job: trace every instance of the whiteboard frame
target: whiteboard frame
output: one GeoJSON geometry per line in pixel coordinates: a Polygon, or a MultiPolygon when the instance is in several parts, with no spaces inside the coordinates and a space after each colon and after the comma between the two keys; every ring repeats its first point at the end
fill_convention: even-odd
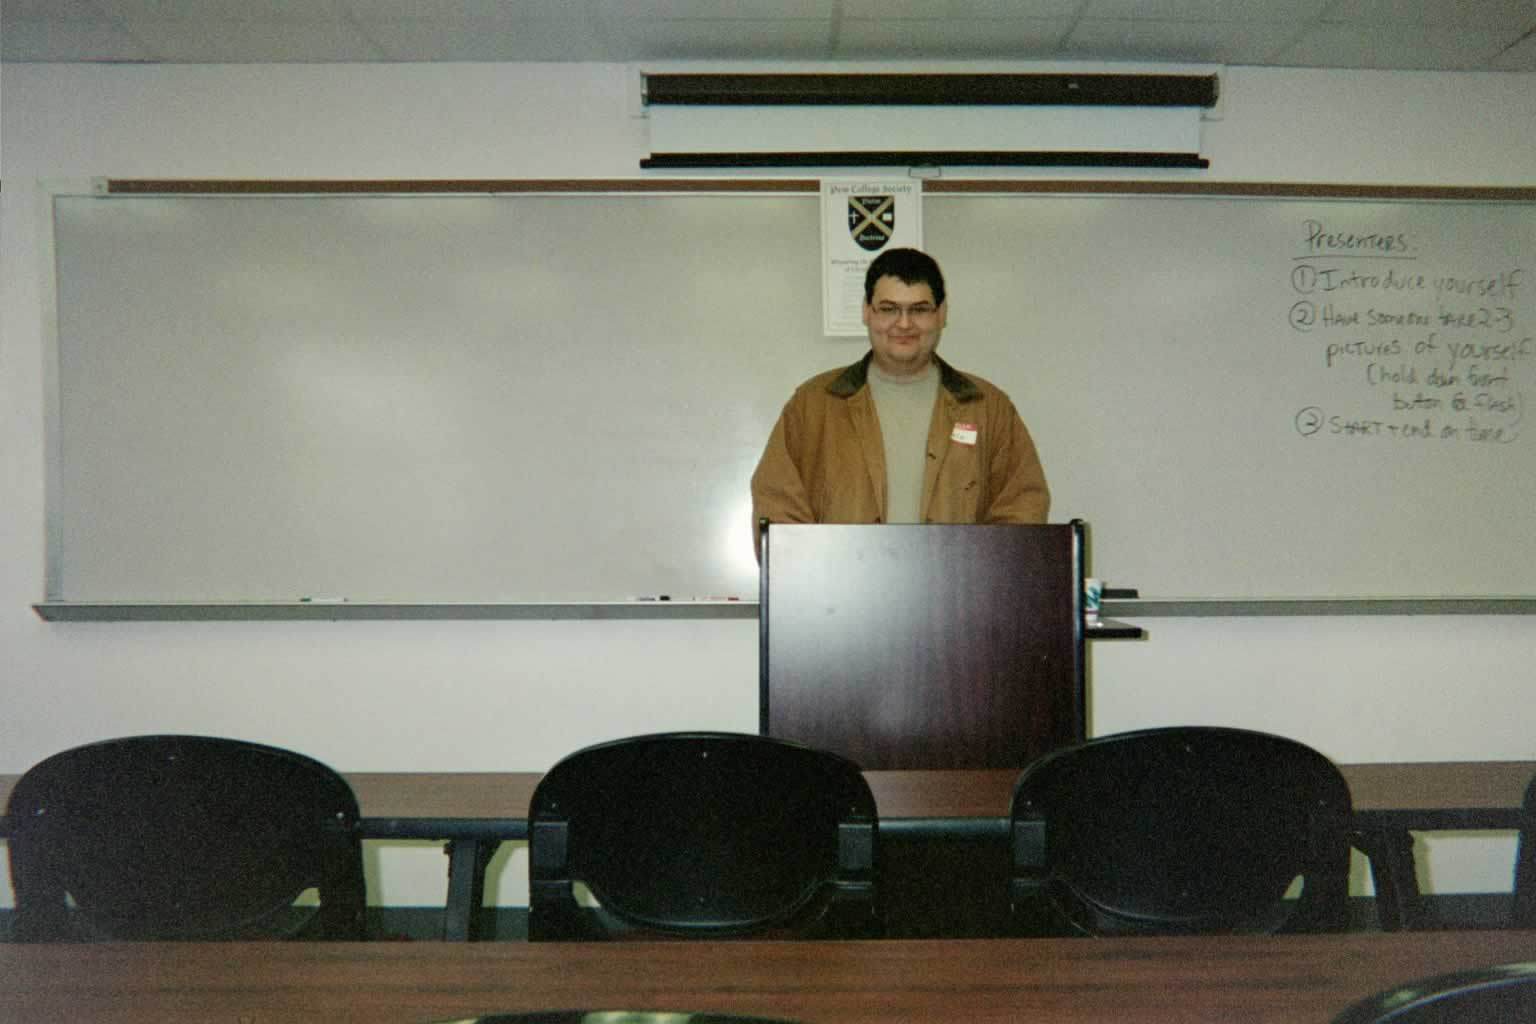
{"type": "MultiPolygon", "coordinates": [[[[56,515],[61,476],[57,293],[54,267],[53,206],[60,196],[260,196],[349,194],[364,195],[712,194],[818,193],[819,179],[785,178],[499,179],[348,180],[338,179],[92,179],[42,181],[38,194],[40,285],[44,330],[45,545],[44,600],[31,605],[37,616],[48,622],[519,619],[523,620],[757,618],[757,601],[695,601],[451,603],[59,601],[62,553],[56,515]]],[[[1536,187],[1366,185],[1306,183],[1235,183],[1179,181],[928,179],[923,182],[924,194],[1179,196],[1197,197],[1536,202],[1536,187]]],[[[1377,615],[1474,615],[1536,614],[1536,595],[1238,599],[1177,598],[1105,600],[1105,614],[1117,618],[1377,615]]]]}

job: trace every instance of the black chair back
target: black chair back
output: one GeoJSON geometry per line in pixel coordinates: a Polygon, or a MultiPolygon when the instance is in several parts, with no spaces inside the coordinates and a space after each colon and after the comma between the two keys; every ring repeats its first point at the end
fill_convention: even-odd
{"type": "Polygon", "coordinates": [[[1411,981],[1353,1004],[1333,1020],[1332,1024],[1517,1024],[1536,1020],[1536,963],[1520,963],[1464,971],[1411,981]]]}
{"type": "Polygon", "coordinates": [[[320,762],[279,748],[214,737],[163,735],[113,739],[54,754],[19,778],[8,801],[10,865],[16,901],[12,933],[20,940],[43,941],[73,939],[188,940],[286,937],[297,932],[324,938],[362,938],[365,901],[357,802],[345,780],[320,762]],[[295,899],[311,888],[319,891],[319,910],[295,909],[295,899]]]}
{"type": "Polygon", "coordinates": [[[1533,777],[1524,794],[1522,817],[1516,857],[1512,926],[1521,929],[1536,929],[1536,777],[1533,777]]]}
{"type": "Polygon", "coordinates": [[[629,930],[707,938],[788,931],[798,935],[866,935],[877,930],[874,875],[876,811],[872,793],[856,765],[839,756],[772,738],[728,733],[674,733],[625,739],[584,749],[555,764],[537,786],[530,809],[530,939],[615,938],[629,930]],[[577,904],[573,884],[580,881],[601,905],[596,912],[577,904]]]}
{"type": "Polygon", "coordinates": [[[1204,933],[1334,930],[1346,925],[1352,808],[1347,783],[1329,760],[1301,743],[1264,733],[1213,727],[1184,727],[1148,730],[1103,737],[1048,754],[1023,770],[1012,801],[1013,851],[1011,901],[1016,927],[1027,933],[1074,930],[1091,934],[1123,932],[1204,933]],[[1283,898],[1298,876],[1305,886],[1295,904],[1283,898]]]}

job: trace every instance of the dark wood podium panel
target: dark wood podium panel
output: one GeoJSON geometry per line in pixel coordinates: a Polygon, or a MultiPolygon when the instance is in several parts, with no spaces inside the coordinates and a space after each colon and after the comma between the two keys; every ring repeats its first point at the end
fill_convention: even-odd
{"type": "Polygon", "coordinates": [[[1085,726],[1081,596],[1083,524],[1058,525],[770,525],[764,540],[761,605],[761,728],[763,733],[842,753],[867,770],[1021,768],[1038,755],[1082,738],[1085,726]]]}

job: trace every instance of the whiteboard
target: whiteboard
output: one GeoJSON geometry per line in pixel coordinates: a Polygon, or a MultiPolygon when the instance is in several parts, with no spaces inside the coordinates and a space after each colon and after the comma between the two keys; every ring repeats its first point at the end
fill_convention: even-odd
{"type": "MultiPolygon", "coordinates": [[[[795,192],[54,196],[56,370],[49,489],[49,599],[61,601],[216,601],[601,602],[644,596],[756,596],[748,480],[781,404],[804,377],[862,356],[865,342],[820,335],[819,201],[795,192]]],[[[1536,595],[1536,430],[1524,420],[1536,370],[1536,203],[1521,202],[1152,195],[936,193],[924,198],[925,241],[947,270],[951,309],[941,353],[1010,392],[1035,437],[1054,496],[1052,521],[1087,520],[1092,573],[1156,599],[1536,595]]]]}

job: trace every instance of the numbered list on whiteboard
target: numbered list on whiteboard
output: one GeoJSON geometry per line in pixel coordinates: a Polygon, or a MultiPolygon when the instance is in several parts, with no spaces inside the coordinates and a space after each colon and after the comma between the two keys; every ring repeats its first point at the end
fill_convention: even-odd
{"type": "MultiPolygon", "coordinates": [[[[1530,433],[1523,416],[1536,379],[1536,306],[1531,249],[1514,238],[1505,255],[1488,256],[1505,248],[1487,245],[1487,232],[1472,246],[1442,224],[1417,222],[1406,209],[1399,223],[1376,218],[1369,230],[1324,216],[1298,218],[1287,246],[1292,303],[1288,312],[1291,331],[1322,375],[1316,396],[1304,396],[1294,417],[1295,432],[1312,442],[1391,442],[1442,445],[1509,445],[1530,433]]],[[[1467,230],[1479,235],[1476,216],[1467,230]]]]}

